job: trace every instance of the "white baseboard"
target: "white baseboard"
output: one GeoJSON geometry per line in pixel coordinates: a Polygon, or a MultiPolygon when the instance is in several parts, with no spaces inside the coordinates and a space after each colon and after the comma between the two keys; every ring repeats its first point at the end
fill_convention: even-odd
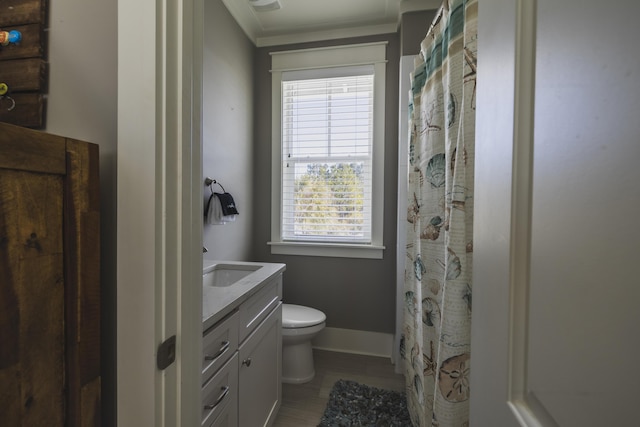
{"type": "Polygon", "coordinates": [[[326,327],[312,340],[312,347],[317,349],[348,353],[386,357],[392,358],[393,334],[356,330],[326,327]]]}

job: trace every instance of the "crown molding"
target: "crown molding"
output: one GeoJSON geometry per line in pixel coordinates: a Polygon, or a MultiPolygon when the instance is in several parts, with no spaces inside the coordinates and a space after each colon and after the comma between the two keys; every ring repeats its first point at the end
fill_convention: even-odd
{"type": "Polygon", "coordinates": [[[292,33],[279,35],[258,37],[254,43],[258,47],[263,47],[283,45],[329,40],[341,39],[353,37],[371,36],[372,35],[394,33],[398,31],[398,23],[386,24],[366,26],[307,32],[292,33]]]}

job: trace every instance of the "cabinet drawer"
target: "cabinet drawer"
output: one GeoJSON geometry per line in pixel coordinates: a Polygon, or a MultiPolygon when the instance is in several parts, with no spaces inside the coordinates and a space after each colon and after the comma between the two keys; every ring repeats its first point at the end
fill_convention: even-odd
{"type": "Polygon", "coordinates": [[[202,395],[202,427],[208,427],[216,424],[217,419],[225,413],[232,414],[237,413],[238,391],[238,356],[236,351],[230,360],[203,386],[202,395]]]}
{"type": "Polygon", "coordinates": [[[204,332],[203,343],[202,366],[202,380],[203,384],[233,355],[238,346],[238,313],[236,312],[204,332]]]}
{"type": "Polygon", "coordinates": [[[238,427],[238,410],[237,405],[227,405],[221,412],[219,416],[214,420],[210,427],[238,427]]]}
{"type": "Polygon", "coordinates": [[[282,274],[267,284],[241,305],[238,312],[240,323],[240,342],[242,342],[269,314],[278,304],[282,298],[282,274]]]}

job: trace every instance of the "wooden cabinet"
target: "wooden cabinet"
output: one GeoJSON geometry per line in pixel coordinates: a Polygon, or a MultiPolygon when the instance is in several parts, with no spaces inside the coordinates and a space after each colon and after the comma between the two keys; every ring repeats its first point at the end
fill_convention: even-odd
{"type": "Polygon", "coordinates": [[[98,149],[96,145],[0,123],[0,417],[3,426],[100,426],[100,266],[98,149]]]}
{"type": "Polygon", "coordinates": [[[202,427],[251,427],[268,426],[273,423],[281,402],[281,376],[282,274],[262,286],[234,311],[204,333],[203,340],[203,352],[202,427]]]}

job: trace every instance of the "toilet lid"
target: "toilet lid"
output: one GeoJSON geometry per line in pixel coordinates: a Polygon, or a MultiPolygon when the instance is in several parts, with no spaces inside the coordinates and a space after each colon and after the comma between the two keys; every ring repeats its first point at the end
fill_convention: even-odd
{"type": "Polygon", "coordinates": [[[326,320],[326,316],[322,311],[312,308],[304,306],[289,304],[283,304],[282,317],[282,324],[283,328],[299,328],[312,326],[320,324],[326,320]]]}

